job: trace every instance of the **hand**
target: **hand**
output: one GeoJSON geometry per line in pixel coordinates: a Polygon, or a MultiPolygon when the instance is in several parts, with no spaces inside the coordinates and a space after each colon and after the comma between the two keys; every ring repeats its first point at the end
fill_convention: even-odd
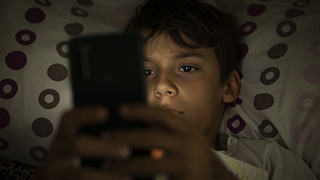
{"type": "Polygon", "coordinates": [[[90,158],[95,157],[102,158],[111,157],[115,159],[126,159],[129,155],[128,147],[122,144],[106,141],[102,138],[78,135],[78,130],[82,127],[90,125],[96,125],[104,122],[108,117],[108,112],[105,108],[89,107],[71,110],[63,115],[57,135],[53,141],[44,161],[39,170],[34,177],[33,180],[80,180],[97,180],[101,179],[120,180],[128,179],[126,176],[107,173],[103,171],[96,169],[85,167],[80,167],[81,165],[80,158],[85,157],[90,158]]]}
{"type": "Polygon", "coordinates": [[[129,174],[140,177],[150,177],[155,174],[162,173],[168,174],[170,176],[170,180],[192,180],[199,179],[203,180],[222,179],[234,179],[224,166],[214,154],[210,148],[209,142],[190,124],[180,119],[176,116],[166,110],[153,108],[137,105],[122,108],[121,114],[125,119],[142,121],[152,125],[154,128],[139,130],[130,130],[110,132],[108,136],[109,141],[127,145],[130,146],[134,149],[149,149],[156,148],[163,149],[166,153],[166,157],[159,160],[153,159],[147,156],[135,157],[121,161],[117,161],[112,164],[108,170],[110,172],[124,174],[129,174]]]}

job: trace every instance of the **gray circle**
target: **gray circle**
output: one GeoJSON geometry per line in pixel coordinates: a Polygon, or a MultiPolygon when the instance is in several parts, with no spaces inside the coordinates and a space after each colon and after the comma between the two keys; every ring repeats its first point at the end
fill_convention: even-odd
{"type": "Polygon", "coordinates": [[[281,37],[287,37],[291,35],[296,32],[297,28],[296,23],[294,21],[290,20],[285,20],[287,21],[284,21],[278,24],[278,25],[276,29],[277,34],[281,37]],[[289,26],[290,28],[291,29],[287,32],[283,31],[283,27],[285,26],[289,26]]]}
{"type": "Polygon", "coordinates": [[[32,129],[35,134],[39,137],[43,138],[48,137],[53,133],[53,126],[52,124],[48,119],[44,118],[39,118],[35,120],[32,125],[32,129]]]}
{"type": "Polygon", "coordinates": [[[66,33],[71,36],[75,36],[81,34],[83,32],[84,28],[82,24],[78,23],[72,23],[65,25],[65,29],[64,27],[66,33]]]}
{"type": "Polygon", "coordinates": [[[261,73],[260,78],[260,80],[262,84],[267,85],[273,84],[275,82],[279,79],[280,75],[280,70],[278,68],[274,67],[271,67],[266,69],[261,73]],[[273,73],[273,77],[271,78],[270,79],[266,77],[268,73],[273,73]]]}
{"type": "Polygon", "coordinates": [[[66,67],[60,64],[54,64],[52,65],[48,68],[47,73],[50,78],[51,79],[55,81],[61,81],[67,78],[68,74],[68,71],[66,67]]]}
{"type": "Polygon", "coordinates": [[[38,99],[41,106],[46,109],[52,109],[56,107],[59,103],[60,99],[59,93],[56,91],[52,89],[47,89],[43,91],[42,91],[39,96],[39,99],[38,99]],[[45,97],[48,95],[52,95],[53,97],[53,101],[48,103],[48,102],[45,101],[45,97]]]}
{"type": "Polygon", "coordinates": [[[290,9],[285,12],[285,17],[288,18],[292,18],[303,15],[306,13],[302,10],[298,9],[290,9]]]}
{"type": "Polygon", "coordinates": [[[273,106],[274,102],[274,100],[273,96],[267,93],[260,93],[262,94],[257,94],[254,98],[254,107],[258,110],[264,110],[269,108],[273,106]]]}
{"type": "Polygon", "coordinates": [[[270,49],[267,54],[269,58],[270,57],[272,59],[277,59],[281,57],[286,54],[286,53],[288,49],[288,45],[284,43],[280,43],[280,44],[275,45],[272,47],[270,49]]]}
{"type": "Polygon", "coordinates": [[[29,152],[30,155],[32,159],[38,162],[42,162],[43,158],[47,153],[47,149],[43,147],[39,146],[35,146],[31,148],[29,152]],[[41,153],[44,155],[41,157],[37,156],[37,153],[41,153]]]}

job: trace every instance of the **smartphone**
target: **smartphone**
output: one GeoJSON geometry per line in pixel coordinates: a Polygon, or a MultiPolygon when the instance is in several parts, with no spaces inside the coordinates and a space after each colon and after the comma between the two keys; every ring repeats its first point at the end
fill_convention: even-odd
{"type": "MultiPolygon", "coordinates": [[[[119,117],[117,110],[120,104],[131,102],[135,102],[146,103],[145,90],[146,92],[145,82],[143,44],[139,36],[132,34],[113,33],[100,35],[78,37],[71,40],[69,44],[69,50],[71,79],[71,83],[73,95],[73,103],[75,107],[91,105],[99,105],[106,106],[110,111],[110,116],[106,123],[95,126],[90,126],[82,128],[79,133],[86,133],[98,136],[104,131],[121,129],[144,128],[150,127],[147,124],[125,120],[119,117]]],[[[82,165],[100,168],[101,160],[95,159],[82,159],[82,165]]],[[[150,151],[134,149],[132,153],[133,157],[142,155],[146,156],[150,156],[150,151]]],[[[134,178],[137,180],[150,180],[153,178],[134,178]]]]}
{"type": "Polygon", "coordinates": [[[80,130],[80,133],[87,133],[97,135],[106,130],[123,129],[137,128],[146,127],[146,124],[124,120],[119,117],[117,111],[120,104],[131,102],[146,103],[145,92],[145,79],[143,63],[144,59],[142,42],[138,36],[131,34],[113,33],[111,34],[95,35],[75,38],[70,41],[69,46],[71,80],[73,95],[73,102],[76,107],[87,105],[102,105],[107,107],[111,112],[109,120],[103,125],[86,127],[80,130]]]}

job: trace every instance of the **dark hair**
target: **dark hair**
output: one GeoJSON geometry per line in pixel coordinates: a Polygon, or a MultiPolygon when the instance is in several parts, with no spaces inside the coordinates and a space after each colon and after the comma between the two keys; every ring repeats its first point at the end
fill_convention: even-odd
{"type": "Polygon", "coordinates": [[[137,33],[141,35],[146,32],[148,34],[143,37],[144,42],[148,41],[152,38],[162,33],[167,33],[173,41],[185,47],[189,48],[212,47],[217,55],[220,69],[221,84],[224,84],[228,79],[231,72],[236,69],[236,63],[239,57],[239,36],[236,30],[236,22],[234,16],[226,14],[213,6],[198,0],[147,0],[138,7],[135,14],[129,21],[125,28],[125,32],[137,33]]]}

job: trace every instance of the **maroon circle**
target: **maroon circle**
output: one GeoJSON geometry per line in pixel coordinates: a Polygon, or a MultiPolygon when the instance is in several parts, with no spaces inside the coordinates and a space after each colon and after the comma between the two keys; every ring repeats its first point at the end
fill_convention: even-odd
{"type": "Polygon", "coordinates": [[[30,10],[29,8],[25,14],[25,16],[26,20],[30,22],[31,23],[38,23],[42,22],[45,18],[45,14],[41,9],[37,8],[30,8],[30,10]]]}
{"type": "Polygon", "coordinates": [[[265,13],[266,7],[265,5],[257,4],[252,4],[248,7],[247,11],[250,16],[257,16],[263,13],[264,11],[265,13]]]}
{"type": "Polygon", "coordinates": [[[23,52],[19,51],[13,51],[9,53],[6,57],[6,63],[9,68],[13,70],[19,70],[21,69],[26,65],[27,61],[27,57],[23,52]]]}
{"type": "Polygon", "coordinates": [[[247,54],[249,50],[249,49],[248,45],[244,44],[241,44],[240,47],[241,51],[240,52],[240,56],[239,61],[243,60],[244,58],[247,54]]]}
{"type": "Polygon", "coordinates": [[[5,128],[9,125],[10,121],[11,117],[10,119],[10,115],[9,113],[6,109],[2,108],[0,108],[0,129],[4,129],[5,128]]]}
{"type": "Polygon", "coordinates": [[[18,86],[16,82],[14,80],[10,79],[5,79],[0,82],[0,97],[4,99],[10,99],[15,96],[18,90],[18,86]],[[11,92],[7,93],[5,93],[3,89],[6,85],[10,85],[12,89],[11,92]]]}
{"type": "Polygon", "coordinates": [[[246,124],[244,120],[237,114],[238,115],[236,115],[231,118],[227,120],[227,126],[231,132],[235,133],[236,134],[237,134],[243,130],[245,128],[246,124]],[[238,120],[239,122],[239,126],[237,127],[233,127],[232,123],[238,120]]]}
{"type": "Polygon", "coordinates": [[[257,24],[253,22],[248,22],[244,24],[239,28],[239,34],[242,36],[246,36],[252,33],[256,30],[257,26],[257,24]],[[248,27],[252,28],[248,31],[245,31],[246,26],[247,27],[248,27]]]}
{"type": "Polygon", "coordinates": [[[0,151],[2,151],[8,149],[9,145],[9,144],[5,139],[1,138],[0,139],[1,144],[2,142],[2,146],[0,146],[0,151]]]}
{"type": "Polygon", "coordinates": [[[21,44],[22,45],[29,45],[33,43],[36,39],[36,37],[35,33],[29,30],[22,30],[18,32],[17,31],[16,38],[17,42],[21,44]],[[26,41],[25,42],[22,38],[23,35],[27,35],[31,38],[30,39],[26,41]]]}

